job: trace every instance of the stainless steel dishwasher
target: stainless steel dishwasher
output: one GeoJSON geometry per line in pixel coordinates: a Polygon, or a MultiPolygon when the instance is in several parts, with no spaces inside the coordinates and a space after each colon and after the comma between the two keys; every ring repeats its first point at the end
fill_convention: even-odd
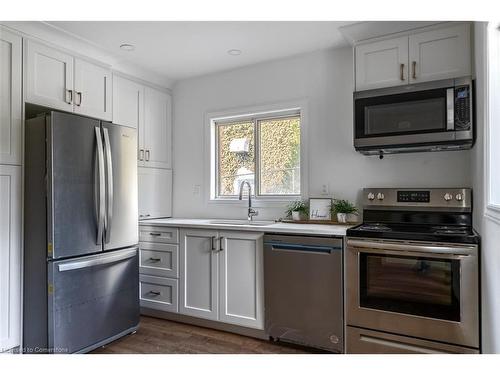
{"type": "Polygon", "coordinates": [[[343,352],[344,343],[342,258],[343,242],[342,238],[271,234],[264,236],[265,317],[265,330],[271,339],[319,348],[335,352],[343,352]]]}

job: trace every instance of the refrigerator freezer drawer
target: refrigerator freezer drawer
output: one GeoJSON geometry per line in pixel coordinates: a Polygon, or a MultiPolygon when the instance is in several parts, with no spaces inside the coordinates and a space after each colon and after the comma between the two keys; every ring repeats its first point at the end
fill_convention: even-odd
{"type": "Polygon", "coordinates": [[[70,353],[86,351],[94,348],[97,344],[137,327],[139,320],[139,291],[138,268],[138,251],[136,247],[127,249],[73,259],[52,262],[48,263],[48,280],[49,284],[48,303],[48,337],[49,351],[56,353],[70,353]]]}

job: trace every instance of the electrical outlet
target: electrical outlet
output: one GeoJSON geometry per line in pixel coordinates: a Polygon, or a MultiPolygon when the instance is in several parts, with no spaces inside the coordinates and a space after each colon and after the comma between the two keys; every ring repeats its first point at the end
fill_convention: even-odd
{"type": "Polygon", "coordinates": [[[194,185],[193,186],[193,195],[195,196],[199,196],[200,194],[201,189],[201,185],[196,184],[194,185]]]}
{"type": "Polygon", "coordinates": [[[329,185],[327,184],[322,184],[321,187],[321,193],[319,194],[324,195],[329,195],[329,185]]]}

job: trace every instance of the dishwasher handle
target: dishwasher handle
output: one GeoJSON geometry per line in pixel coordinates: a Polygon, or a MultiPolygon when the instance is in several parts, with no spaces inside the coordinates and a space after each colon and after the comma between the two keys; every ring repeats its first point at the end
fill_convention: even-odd
{"type": "Polygon", "coordinates": [[[264,246],[271,246],[272,250],[294,251],[305,252],[326,254],[330,254],[334,251],[339,251],[343,248],[339,246],[324,246],[312,245],[296,244],[277,242],[264,242],[264,246]]]}

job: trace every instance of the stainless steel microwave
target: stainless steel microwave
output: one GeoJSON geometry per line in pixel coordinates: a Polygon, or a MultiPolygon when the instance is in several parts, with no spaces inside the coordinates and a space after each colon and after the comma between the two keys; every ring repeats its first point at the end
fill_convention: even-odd
{"type": "Polygon", "coordinates": [[[473,118],[473,81],[469,76],[464,78],[438,81],[404,86],[358,92],[354,92],[354,146],[356,150],[364,154],[372,155],[377,154],[381,156],[388,153],[426,151],[456,150],[471,148],[474,141],[473,118]]]}

